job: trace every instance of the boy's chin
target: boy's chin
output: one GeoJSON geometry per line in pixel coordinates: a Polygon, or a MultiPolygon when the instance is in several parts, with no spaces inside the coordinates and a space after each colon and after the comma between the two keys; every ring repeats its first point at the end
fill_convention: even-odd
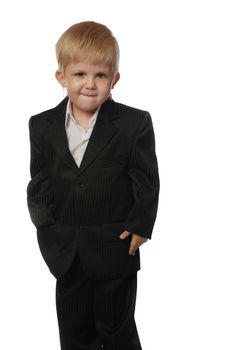
{"type": "Polygon", "coordinates": [[[73,112],[78,113],[82,113],[92,116],[95,112],[99,106],[100,105],[80,105],[78,106],[73,104],[73,112]]]}

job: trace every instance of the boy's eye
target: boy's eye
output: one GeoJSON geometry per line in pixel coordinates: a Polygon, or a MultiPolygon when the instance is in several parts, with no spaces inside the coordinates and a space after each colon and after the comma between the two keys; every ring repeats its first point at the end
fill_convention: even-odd
{"type": "Polygon", "coordinates": [[[83,72],[79,72],[74,74],[79,77],[83,77],[84,75],[84,73],[83,72]]]}
{"type": "Polygon", "coordinates": [[[99,78],[104,78],[106,75],[103,73],[98,73],[97,76],[99,78]]]}

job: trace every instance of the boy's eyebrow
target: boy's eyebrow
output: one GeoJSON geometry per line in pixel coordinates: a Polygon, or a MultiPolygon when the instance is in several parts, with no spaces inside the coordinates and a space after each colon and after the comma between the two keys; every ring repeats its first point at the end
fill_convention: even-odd
{"type": "MultiPolygon", "coordinates": [[[[74,69],[73,73],[72,71],[73,74],[80,73],[84,73],[88,72],[84,69],[74,69]]],[[[106,75],[110,74],[109,73],[108,71],[100,69],[101,70],[96,71],[95,74],[101,74],[99,73],[106,75]]]]}

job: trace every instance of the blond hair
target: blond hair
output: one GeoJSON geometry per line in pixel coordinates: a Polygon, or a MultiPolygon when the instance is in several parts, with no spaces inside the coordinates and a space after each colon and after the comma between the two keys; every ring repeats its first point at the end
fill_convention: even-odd
{"type": "Polygon", "coordinates": [[[116,39],[111,32],[105,25],[91,21],[85,21],[73,25],[64,32],[56,43],[56,55],[59,68],[64,74],[67,65],[73,62],[84,61],[88,61],[94,64],[108,64],[111,68],[114,75],[119,69],[119,47],[116,39]]]}

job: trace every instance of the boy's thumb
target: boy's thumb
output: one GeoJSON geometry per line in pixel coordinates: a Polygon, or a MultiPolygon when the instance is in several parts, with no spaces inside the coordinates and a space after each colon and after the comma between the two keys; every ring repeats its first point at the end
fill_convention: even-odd
{"type": "Polygon", "coordinates": [[[119,237],[122,239],[124,239],[130,235],[130,232],[128,231],[123,231],[119,237]]]}

